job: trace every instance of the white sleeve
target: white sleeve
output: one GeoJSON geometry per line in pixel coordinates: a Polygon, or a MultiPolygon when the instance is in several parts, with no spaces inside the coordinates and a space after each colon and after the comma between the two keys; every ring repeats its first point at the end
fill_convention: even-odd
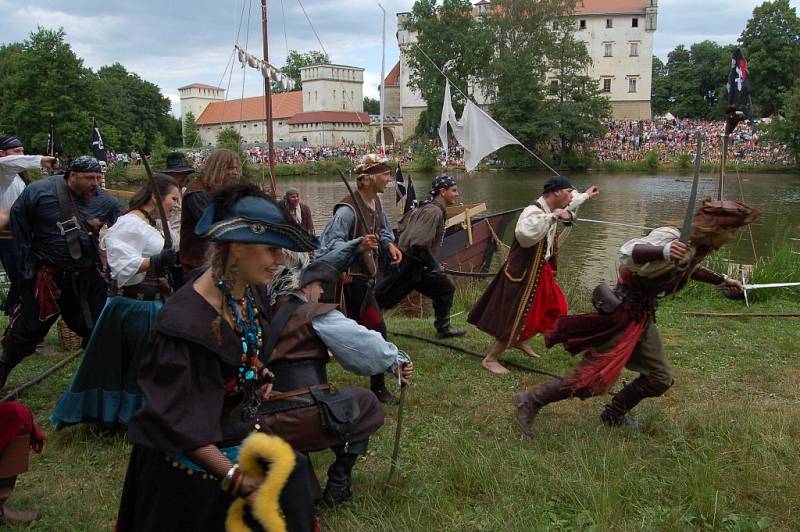
{"type": "Polygon", "coordinates": [[[551,213],[545,213],[535,205],[530,205],[524,209],[517,222],[515,229],[515,237],[522,247],[531,247],[541,241],[547,234],[550,227],[557,222],[557,216],[551,213]]]}
{"type": "Polygon", "coordinates": [[[654,261],[643,264],[638,264],[633,261],[632,253],[635,246],[640,244],[647,245],[664,246],[679,238],[680,234],[676,228],[672,227],[660,227],[652,231],[647,235],[643,237],[630,240],[621,247],[619,253],[620,264],[625,267],[635,272],[644,274],[661,272],[674,266],[670,260],[664,260],[654,261]]]}
{"type": "Polygon", "coordinates": [[[36,155],[11,155],[4,157],[0,157],[0,186],[4,188],[8,187],[11,183],[13,179],[19,172],[27,170],[41,169],[41,164],[42,156],[36,155]]]}
{"type": "Polygon", "coordinates": [[[584,192],[579,192],[573,189],[572,194],[572,199],[570,203],[565,209],[575,214],[576,214],[579,207],[589,198],[588,194],[584,192]]]}
{"type": "Polygon", "coordinates": [[[144,260],[145,236],[136,230],[136,226],[130,220],[121,219],[109,229],[105,241],[107,252],[107,259],[112,278],[116,280],[119,286],[124,286],[136,275],[144,260]]]}

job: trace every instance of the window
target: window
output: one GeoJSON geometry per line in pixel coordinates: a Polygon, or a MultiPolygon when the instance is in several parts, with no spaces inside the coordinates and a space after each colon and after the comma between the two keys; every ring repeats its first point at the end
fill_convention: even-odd
{"type": "Polygon", "coordinates": [[[559,81],[556,79],[552,79],[550,82],[550,88],[553,90],[557,90],[559,85],[559,81]]]}
{"type": "Polygon", "coordinates": [[[333,95],[333,98],[335,101],[336,97],[336,90],[334,90],[332,91],[333,95]]]}
{"type": "Polygon", "coordinates": [[[609,78],[603,78],[602,81],[602,92],[606,93],[610,93],[611,91],[611,81],[613,81],[609,78]]]}
{"type": "Polygon", "coordinates": [[[639,53],[638,52],[638,42],[631,42],[630,45],[630,56],[633,57],[638,57],[639,53]]]}
{"type": "Polygon", "coordinates": [[[611,18],[607,18],[606,21],[606,28],[609,29],[613,28],[613,19],[611,18]]]}
{"type": "Polygon", "coordinates": [[[587,25],[587,23],[586,19],[580,19],[579,22],[579,29],[582,30],[586,29],[587,25]]]}
{"type": "Polygon", "coordinates": [[[633,17],[635,18],[632,18],[632,22],[631,27],[634,28],[638,28],[639,24],[638,25],[639,20],[637,17],[633,17]]]}
{"type": "Polygon", "coordinates": [[[629,87],[628,91],[629,93],[633,93],[637,92],[637,79],[635,78],[629,78],[629,87]]]}
{"type": "Polygon", "coordinates": [[[612,57],[613,48],[613,44],[611,43],[605,43],[604,46],[605,51],[604,54],[605,57],[612,57]]]}
{"type": "Polygon", "coordinates": [[[553,21],[552,24],[552,29],[553,31],[557,31],[558,29],[558,23],[557,21],[553,21]]]}

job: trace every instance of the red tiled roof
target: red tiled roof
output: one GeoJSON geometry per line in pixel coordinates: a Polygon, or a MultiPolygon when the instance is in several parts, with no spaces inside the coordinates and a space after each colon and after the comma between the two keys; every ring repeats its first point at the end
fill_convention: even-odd
{"type": "Polygon", "coordinates": [[[644,13],[646,5],[645,0],[578,0],[577,4],[574,11],[575,14],[604,14],[627,13],[644,13]]]}
{"type": "Polygon", "coordinates": [[[356,123],[369,124],[369,114],[365,112],[329,111],[316,111],[314,112],[302,112],[295,115],[287,121],[290,124],[326,123],[336,122],[345,123],[356,123]]]}
{"type": "MultiPolygon", "coordinates": [[[[264,96],[224,101],[217,101],[209,104],[196,120],[197,125],[202,125],[262,120],[266,119],[265,100],[264,96]]],[[[303,100],[301,91],[272,94],[272,107],[273,119],[290,118],[298,113],[302,113],[303,100]]]]}
{"type": "Polygon", "coordinates": [[[195,83],[181,87],[177,89],[180,90],[190,88],[212,89],[219,90],[223,90],[222,88],[213,86],[207,84],[199,83],[195,83]]]}
{"type": "Polygon", "coordinates": [[[384,81],[384,86],[390,87],[399,86],[400,62],[398,61],[391,70],[386,77],[384,81]]]}

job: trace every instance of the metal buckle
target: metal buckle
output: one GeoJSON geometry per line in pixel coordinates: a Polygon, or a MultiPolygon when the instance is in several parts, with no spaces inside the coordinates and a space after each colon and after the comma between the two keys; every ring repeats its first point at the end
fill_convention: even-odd
{"type": "Polygon", "coordinates": [[[56,224],[59,229],[61,235],[64,236],[69,232],[80,229],[79,222],[74,214],[72,217],[62,222],[56,222],[56,224]],[[70,226],[67,224],[73,224],[70,226]]]}

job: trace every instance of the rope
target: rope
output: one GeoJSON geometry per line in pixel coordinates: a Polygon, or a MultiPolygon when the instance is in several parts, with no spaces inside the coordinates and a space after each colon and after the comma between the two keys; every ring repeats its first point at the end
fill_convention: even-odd
{"type": "Polygon", "coordinates": [[[469,272],[454,270],[448,268],[444,268],[444,272],[449,275],[457,276],[470,277],[483,278],[490,277],[494,277],[499,272],[469,272]]]}
{"type": "MultiPolygon", "coordinates": [[[[745,200],[743,192],[743,186],[739,169],[738,160],[735,165],[737,177],[738,184],[740,193],[741,202],[745,204],[745,200]]],[[[752,224],[748,224],[747,228],[748,230],[751,246],[753,253],[753,257],[754,263],[757,259],[757,255],[752,230],[752,224]]]]}
{"type": "MultiPolygon", "coordinates": [[[[242,122],[243,112],[243,107],[245,91],[246,77],[247,69],[245,66],[243,69],[242,87],[240,103],[240,114],[239,121],[242,122]]],[[[245,52],[248,48],[249,42],[249,32],[251,21],[252,0],[249,0],[248,5],[248,14],[246,30],[245,47],[244,45],[245,52]]],[[[240,130],[241,132],[241,125],[240,130]]]]}
{"type": "Polygon", "coordinates": [[[800,313],[792,312],[756,312],[752,313],[740,312],[715,312],[696,311],[692,312],[683,312],[682,314],[691,316],[704,317],[800,317],[800,313]]]}
{"type": "Polygon", "coordinates": [[[285,44],[285,48],[286,58],[288,59],[289,50],[287,33],[286,28],[286,17],[285,13],[284,0],[281,0],[282,17],[283,29],[285,44]]]}
{"type": "MultiPolygon", "coordinates": [[[[396,332],[390,332],[391,335],[422,341],[441,347],[443,347],[479,358],[483,359],[485,355],[441,341],[431,339],[413,334],[396,332]]],[[[503,361],[504,364],[521,370],[544,375],[559,379],[564,376],[549,371],[515,363],[511,361],[503,361]]]]}

